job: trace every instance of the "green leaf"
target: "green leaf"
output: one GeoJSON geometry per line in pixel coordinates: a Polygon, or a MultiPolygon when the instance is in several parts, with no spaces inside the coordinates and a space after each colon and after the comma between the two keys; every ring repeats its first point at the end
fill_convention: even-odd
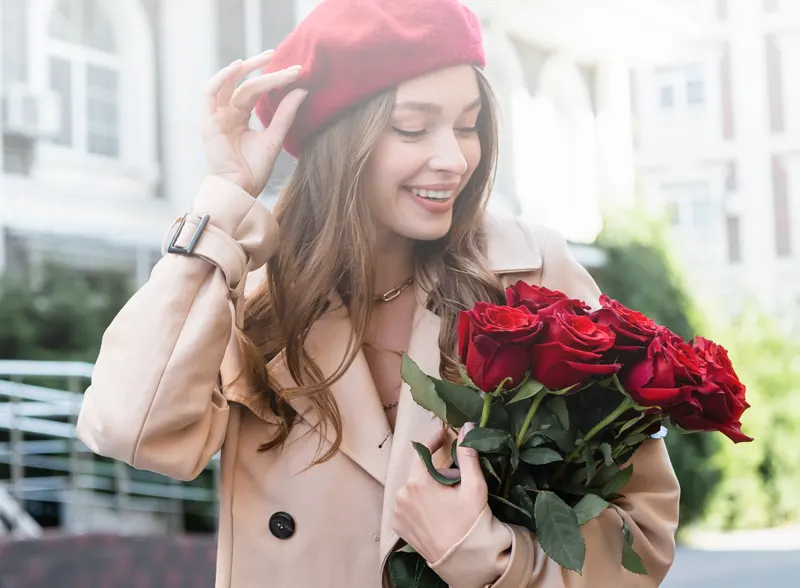
{"type": "Polygon", "coordinates": [[[570,429],[569,415],[565,399],[560,396],[558,396],[549,401],[548,406],[551,411],[556,415],[562,427],[565,431],[570,429]]]}
{"type": "Polygon", "coordinates": [[[582,526],[601,514],[604,510],[610,506],[608,502],[601,498],[593,494],[587,494],[572,508],[575,513],[578,521],[581,526],[582,526]]]}
{"type": "Polygon", "coordinates": [[[509,509],[507,513],[510,520],[505,521],[514,524],[518,524],[530,528],[534,526],[535,522],[532,514],[527,512],[518,505],[498,495],[489,494],[490,499],[497,501],[509,509]]]}
{"type": "Polygon", "coordinates": [[[631,478],[633,471],[633,465],[629,465],[629,466],[615,473],[611,479],[602,487],[601,494],[606,497],[619,491],[631,478]]]}
{"type": "Polygon", "coordinates": [[[520,458],[525,462],[531,465],[538,466],[556,462],[563,461],[563,456],[551,448],[527,448],[520,454],[520,458]]]}
{"type": "Polygon", "coordinates": [[[622,561],[623,567],[633,573],[640,575],[649,575],[645,565],[642,559],[633,547],[633,536],[627,521],[620,510],[616,510],[622,521],[623,548],[622,553],[622,561]]]}
{"type": "Polygon", "coordinates": [[[389,577],[394,588],[447,588],[447,584],[433,571],[421,555],[415,553],[395,552],[390,555],[388,563],[389,577]]]}
{"type": "Polygon", "coordinates": [[[470,447],[481,453],[506,453],[506,451],[510,451],[513,441],[511,437],[507,432],[499,430],[486,428],[476,428],[468,432],[461,444],[464,447],[470,447]]]}
{"type": "Polygon", "coordinates": [[[462,379],[462,384],[471,388],[475,390],[479,390],[477,386],[472,381],[468,374],[467,375],[466,369],[462,364],[458,364],[458,369],[462,379]]]}
{"type": "Polygon", "coordinates": [[[555,442],[561,452],[567,454],[575,448],[577,430],[565,430],[562,425],[559,419],[550,408],[549,403],[544,405],[544,411],[540,408],[534,417],[531,428],[538,428],[538,432],[549,438],[555,442]],[[546,430],[542,429],[543,426],[547,426],[546,430]]]}
{"type": "Polygon", "coordinates": [[[620,429],[617,433],[616,437],[619,438],[626,431],[638,423],[641,419],[645,417],[645,413],[641,413],[636,417],[626,422],[620,429]]]}
{"type": "Polygon", "coordinates": [[[549,391],[549,395],[550,394],[554,396],[562,396],[567,394],[572,391],[576,386],[577,385],[572,385],[565,388],[553,391],[549,391]]]}
{"type": "Polygon", "coordinates": [[[528,491],[538,491],[538,486],[530,468],[520,468],[515,473],[512,479],[513,485],[517,485],[522,487],[528,491]]]}
{"type": "Polygon", "coordinates": [[[505,431],[511,431],[511,418],[503,403],[497,401],[493,401],[490,406],[490,414],[487,426],[489,428],[493,428],[505,431]]]}
{"type": "Polygon", "coordinates": [[[626,544],[623,545],[622,562],[623,567],[633,573],[641,575],[649,575],[646,567],[642,559],[632,546],[626,544]]]}
{"type": "Polygon", "coordinates": [[[609,443],[602,443],[600,446],[600,450],[603,456],[605,465],[608,467],[614,466],[613,455],[613,451],[609,443]]]}
{"type": "Polygon", "coordinates": [[[522,447],[522,449],[532,449],[544,444],[550,440],[542,434],[534,433],[532,436],[528,437],[522,447]]]}
{"type": "Polygon", "coordinates": [[[531,398],[544,389],[544,385],[536,380],[528,380],[522,385],[517,393],[507,404],[511,404],[531,398]]]}
{"type": "Polygon", "coordinates": [[[634,447],[646,441],[649,437],[644,434],[636,434],[638,435],[633,435],[625,439],[625,444],[631,447],[634,447]]]}
{"type": "Polygon", "coordinates": [[[444,380],[433,380],[436,393],[444,403],[446,416],[443,420],[451,427],[459,428],[468,422],[479,423],[483,407],[483,400],[478,391],[465,386],[460,386],[444,380]]]}
{"type": "Polygon", "coordinates": [[[586,548],[576,514],[562,499],[552,492],[539,492],[535,504],[535,520],[537,531],[537,538],[545,553],[557,563],[563,567],[581,573],[584,564],[586,548]]]}
{"type": "Polygon", "coordinates": [[[511,452],[510,458],[511,472],[509,473],[513,474],[517,469],[519,465],[520,458],[520,454],[519,449],[513,439],[509,438],[509,445],[511,452]]]}
{"type": "Polygon", "coordinates": [[[527,526],[530,530],[535,531],[534,504],[524,488],[521,486],[517,485],[512,488],[510,495],[511,501],[517,505],[528,514],[527,519],[527,526]]]}
{"type": "Polygon", "coordinates": [[[593,451],[591,445],[585,445],[583,453],[584,460],[586,464],[585,468],[586,476],[586,480],[587,484],[591,483],[594,477],[597,472],[597,465],[593,455],[593,451]]]}
{"type": "Polygon", "coordinates": [[[484,457],[480,457],[480,461],[483,466],[484,470],[492,476],[498,483],[502,482],[499,476],[496,472],[488,458],[484,457]]]}
{"type": "Polygon", "coordinates": [[[451,458],[453,462],[454,467],[458,467],[457,449],[458,445],[458,439],[455,439],[452,444],[451,447],[451,458]]]}
{"type": "Polygon", "coordinates": [[[443,475],[437,470],[432,462],[432,457],[429,449],[423,444],[416,442],[412,442],[413,445],[426,467],[431,476],[442,485],[451,486],[458,484],[461,480],[459,475],[457,478],[451,478],[443,475]]]}
{"type": "Polygon", "coordinates": [[[445,403],[438,395],[432,378],[425,374],[411,358],[403,353],[401,374],[404,381],[409,385],[412,396],[417,404],[423,408],[431,412],[445,422],[447,416],[445,403]]]}

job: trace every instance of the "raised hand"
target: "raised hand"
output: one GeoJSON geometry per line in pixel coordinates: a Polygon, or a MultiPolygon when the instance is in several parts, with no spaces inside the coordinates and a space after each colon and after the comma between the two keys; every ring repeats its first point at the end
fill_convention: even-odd
{"type": "Polygon", "coordinates": [[[204,113],[201,127],[208,173],[225,179],[239,186],[255,197],[263,190],[271,174],[286,134],[292,125],[297,111],[307,93],[304,89],[295,89],[288,93],[281,102],[268,128],[262,131],[250,129],[251,114],[261,96],[269,91],[289,85],[296,79],[301,67],[297,66],[253,77],[236,86],[246,76],[265,67],[275,52],[271,50],[245,60],[238,60],[221,70],[208,81],[203,91],[204,113]]]}

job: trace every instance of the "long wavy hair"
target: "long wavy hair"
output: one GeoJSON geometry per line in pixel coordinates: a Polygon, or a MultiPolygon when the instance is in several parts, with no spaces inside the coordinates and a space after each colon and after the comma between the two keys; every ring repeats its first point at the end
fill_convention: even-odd
{"type": "MultiPolygon", "coordinates": [[[[267,264],[267,278],[247,299],[245,327],[238,335],[246,366],[259,400],[267,404],[281,422],[275,435],[260,447],[261,452],[280,447],[287,439],[298,417],[287,401],[296,396],[307,396],[316,412],[323,439],[332,426],[335,442],[314,463],[328,460],[339,450],[343,422],[329,387],[345,373],[361,349],[373,306],[375,224],[362,191],[365,170],[372,151],[388,124],[396,96],[393,91],[378,96],[353,109],[305,145],[294,172],[280,196],[274,212],[282,233],[278,251],[267,264]],[[333,292],[340,293],[348,308],[353,330],[342,364],[326,378],[303,348],[309,328],[322,315],[333,292]],[[280,353],[298,387],[282,390],[271,380],[266,364],[280,353]]],[[[493,184],[497,163],[498,127],[496,100],[482,71],[475,69],[483,102],[477,128],[483,156],[455,204],[451,229],[442,240],[416,243],[415,251],[416,274],[428,294],[428,307],[442,318],[439,340],[442,378],[457,379],[457,324],[459,312],[479,301],[503,301],[503,286],[488,265],[482,219],[493,184]]]]}

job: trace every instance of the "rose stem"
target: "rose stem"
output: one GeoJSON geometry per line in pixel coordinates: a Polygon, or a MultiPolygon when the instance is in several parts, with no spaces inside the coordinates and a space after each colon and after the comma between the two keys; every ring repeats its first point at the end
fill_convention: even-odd
{"type": "Polygon", "coordinates": [[[517,447],[520,448],[524,442],[528,430],[533,418],[541,403],[547,394],[547,390],[543,388],[534,398],[521,429],[517,437],[516,442],[517,447]]]}
{"type": "Polygon", "coordinates": [[[490,393],[484,393],[483,403],[483,407],[479,428],[484,428],[488,422],[489,417],[490,413],[491,404],[493,397],[490,393]]]}
{"type": "Polygon", "coordinates": [[[585,445],[595,436],[613,422],[633,405],[633,401],[623,388],[616,374],[613,374],[612,380],[619,391],[624,395],[624,399],[616,409],[591,429],[583,438],[580,445],[574,448],[567,458],[562,466],[561,471],[579,455],[582,448],[585,445]]]}

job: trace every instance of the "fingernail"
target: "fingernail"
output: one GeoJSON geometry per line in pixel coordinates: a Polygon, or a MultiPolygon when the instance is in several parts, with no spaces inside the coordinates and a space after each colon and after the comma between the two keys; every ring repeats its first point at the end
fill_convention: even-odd
{"type": "Polygon", "coordinates": [[[261,53],[262,57],[263,56],[271,55],[275,53],[275,50],[273,49],[269,49],[261,53]]]}
{"type": "Polygon", "coordinates": [[[467,433],[468,433],[475,428],[475,427],[474,423],[465,423],[459,431],[459,441],[463,440],[467,433]]]}
{"type": "Polygon", "coordinates": [[[238,59],[231,62],[231,64],[227,67],[232,67],[242,63],[242,59],[238,59]]]}
{"type": "Polygon", "coordinates": [[[302,65],[296,65],[286,68],[286,71],[291,73],[295,73],[299,72],[302,68],[302,65]]]}

